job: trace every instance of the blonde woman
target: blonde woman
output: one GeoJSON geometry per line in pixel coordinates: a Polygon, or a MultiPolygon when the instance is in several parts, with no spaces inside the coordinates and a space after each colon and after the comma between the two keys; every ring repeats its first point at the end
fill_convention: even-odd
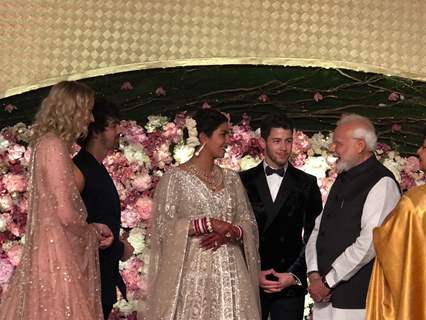
{"type": "Polygon", "coordinates": [[[103,319],[100,298],[98,254],[98,248],[107,247],[112,243],[113,237],[108,227],[101,224],[86,224],[86,211],[77,189],[73,173],[73,166],[70,156],[70,149],[76,139],[86,134],[87,128],[92,119],[91,111],[94,101],[94,91],[81,83],[65,81],[52,86],[49,94],[43,101],[35,118],[33,139],[31,145],[33,151],[30,164],[30,187],[29,208],[24,250],[20,265],[16,269],[8,290],[4,295],[0,305],[0,319],[71,319],[76,320],[103,319]]]}

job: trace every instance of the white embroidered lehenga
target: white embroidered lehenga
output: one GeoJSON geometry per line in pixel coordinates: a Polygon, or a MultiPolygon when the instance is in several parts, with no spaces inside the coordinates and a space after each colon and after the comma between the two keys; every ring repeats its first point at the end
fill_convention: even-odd
{"type": "Polygon", "coordinates": [[[156,205],[151,233],[151,251],[149,279],[151,283],[144,319],[158,320],[260,320],[260,310],[258,292],[258,282],[259,266],[257,225],[243,186],[237,173],[224,169],[224,189],[214,192],[196,176],[178,167],[168,170],[158,184],[155,194],[156,205]],[[188,235],[190,221],[206,216],[240,225],[244,231],[243,242],[223,244],[217,251],[201,249],[199,243],[201,238],[188,235]]]}

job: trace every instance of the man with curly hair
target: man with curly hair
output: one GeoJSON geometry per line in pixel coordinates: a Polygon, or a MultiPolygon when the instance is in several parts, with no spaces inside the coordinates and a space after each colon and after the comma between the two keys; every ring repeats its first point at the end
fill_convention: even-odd
{"type": "Polygon", "coordinates": [[[119,260],[126,260],[133,254],[133,248],[126,239],[120,238],[121,210],[119,195],[109,174],[102,163],[108,153],[118,147],[119,129],[118,131],[119,114],[116,106],[100,96],[96,96],[93,111],[94,122],[89,125],[87,136],[79,141],[81,149],[73,160],[78,168],[75,172],[78,187],[88,212],[88,222],[100,222],[106,224],[112,231],[114,235],[114,241],[110,248],[99,251],[101,278],[101,293],[104,318],[107,319],[117,298],[116,286],[118,287],[124,297],[126,297],[126,286],[119,272],[119,260]]]}

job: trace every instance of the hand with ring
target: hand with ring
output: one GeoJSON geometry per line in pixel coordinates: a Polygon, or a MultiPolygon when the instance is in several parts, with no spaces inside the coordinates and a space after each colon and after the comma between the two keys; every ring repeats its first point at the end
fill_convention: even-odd
{"type": "Polygon", "coordinates": [[[211,250],[215,251],[223,245],[226,241],[225,237],[215,232],[214,232],[202,236],[200,243],[200,247],[204,249],[205,250],[211,250]]]}

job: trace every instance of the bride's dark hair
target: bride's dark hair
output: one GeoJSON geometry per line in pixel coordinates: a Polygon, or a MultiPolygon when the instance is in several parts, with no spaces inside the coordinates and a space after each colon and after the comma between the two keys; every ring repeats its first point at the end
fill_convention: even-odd
{"type": "Polygon", "coordinates": [[[196,122],[196,126],[198,134],[203,133],[210,137],[215,130],[222,124],[228,122],[228,118],[225,115],[218,111],[210,108],[206,109],[199,109],[192,117],[196,122]]]}

